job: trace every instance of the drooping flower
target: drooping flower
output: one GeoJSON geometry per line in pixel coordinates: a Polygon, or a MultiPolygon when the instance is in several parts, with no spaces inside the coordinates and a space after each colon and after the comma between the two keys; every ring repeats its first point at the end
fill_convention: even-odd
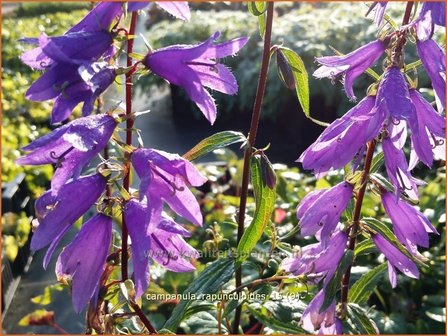
{"type": "Polygon", "coordinates": [[[433,2],[423,2],[422,8],[419,15],[418,19],[416,21],[416,31],[418,39],[425,41],[426,40],[431,39],[434,31],[434,25],[437,25],[445,27],[445,2],[431,1],[433,2]]]}
{"type": "MultiPolygon", "coordinates": [[[[189,21],[191,17],[191,14],[188,3],[187,1],[156,1],[155,3],[161,8],[170,14],[177,18],[185,21],[189,21]]],[[[131,12],[143,9],[151,3],[149,2],[128,2],[128,11],[131,12]]]]}
{"type": "Polygon", "coordinates": [[[336,307],[335,299],[325,310],[320,312],[321,307],[322,307],[325,295],[325,288],[324,288],[318,292],[309,304],[302,314],[301,321],[303,328],[310,331],[314,331],[319,329],[322,327],[327,328],[333,325],[336,321],[335,309],[336,307]]]}
{"type": "Polygon", "coordinates": [[[407,194],[411,198],[416,200],[419,198],[417,186],[422,183],[414,178],[410,173],[404,152],[400,149],[396,147],[391,139],[387,137],[382,142],[385,164],[388,176],[392,183],[395,189],[396,195],[399,195],[401,192],[407,194]]]}
{"type": "Polygon", "coordinates": [[[182,236],[185,237],[191,236],[189,232],[170,218],[162,213],[162,205],[160,200],[152,200],[149,207],[145,201],[141,202],[132,198],[126,204],[124,208],[124,217],[132,243],[132,256],[135,282],[136,296],[140,297],[146,289],[150,280],[149,260],[151,259],[168,269],[177,272],[187,272],[196,269],[187,259],[199,257],[198,252],[183,240],[182,236]]]}
{"type": "Polygon", "coordinates": [[[446,69],[445,53],[437,43],[431,39],[424,41],[418,40],[416,43],[418,53],[421,60],[427,73],[431,80],[433,88],[439,101],[443,108],[445,108],[446,98],[445,92],[446,90],[446,81],[445,77],[446,69]]]}
{"type": "Polygon", "coordinates": [[[282,266],[286,272],[296,275],[311,274],[321,275],[321,278],[325,276],[325,283],[329,282],[335,272],[344,253],[348,237],[346,233],[341,231],[339,231],[330,238],[330,243],[325,246],[320,242],[303,247],[297,254],[283,260],[282,266]]]}
{"type": "Polygon", "coordinates": [[[355,79],[367,70],[371,66],[375,63],[384,52],[387,46],[389,40],[377,40],[367,44],[356,50],[344,56],[328,56],[316,58],[316,61],[322,65],[312,74],[317,78],[329,77],[333,78],[338,75],[344,75],[344,86],[347,96],[352,100],[356,99],[353,89],[353,83],[355,79]]]}
{"type": "Polygon", "coordinates": [[[200,186],[206,182],[206,178],[195,168],[193,164],[176,154],[173,154],[158,150],[146,148],[141,148],[134,151],[131,157],[132,163],[137,173],[141,180],[140,187],[140,200],[146,196],[148,205],[152,207],[154,203],[158,203],[160,199],[164,200],[174,212],[196,225],[201,226],[203,219],[198,202],[188,186],[200,186]]]}
{"type": "Polygon", "coordinates": [[[383,20],[383,19],[388,1],[375,1],[370,7],[367,12],[366,15],[366,16],[374,9],[375,9],[374,22],[377,26],[380,26],[383,20]]]}
{"type": "Polygon", "coordinates": [[[399,269],[402,273],[409,277],[414,278],[419,278],[419,271],[415,263],[406,256],[401,252],[394,246],[379,234],[371,234],[372,238],[375,244],[381,253],[383,253],[388,260],[388,267],[389,279],[391,284],[393,288],[397,285],[397,274],[395,268],[399,269]]]}
{"type": "Polygon", "coordinates": [[[371,96],[367,96],[341,118],[334,121],[331,125],[327,127],[315,142],[307,149],[302,154],[297,161],[302,163],[304,169],[312,169],[317,176],[325,173],[331,169],[339,169],[343,167],[354,158],[354,157],[366,143],[374,138],[379,132],[383,122],[383,117],[373,109],[375,102],[375,97],[371,96]]]}
{"type": "Polygon", "coordinates": [[[435,158],[445,160],[445,117],[442,116],[435,111],[431,104],[426,101],[417,90],[411,88],[410,93],[411,99],[416,111],[417,122],[416,125],[412,125],[412,133],[411,138],[413,149],[412,154],[410,157],[410,165],[409,169],[413,169],[416,164],[419,160],[429,167],[431,168],[435,153],[435,158]]]}
{"type": "Polygon", "coordinates": [[[52,111],[51,122],[54,123],[62,122],[70,116],[73,110],[79,103],[83,102],[82,114],[85,116],[89,115],[93,110],[95,101],[114,81],[116,77],[116,70],[105,62],[94,62],[96,63],[82,65],[61,63],[54,64],[37,80],[33,83],[26,93],[26,98],[35,101],[42,101],[55,99],[52,111]]]}
{"type": "Polygon", "coordinates": [[[175,85],[181,86],[195,103],[212,125],[216,118],[216,106],[213,99],[205,87],[227,94],[232,95],[236,93],[238,89],[238,85],[234,76],[227,67],[219,63],[219,59],[228,56],[236,54],[247,42],[248,38],[243,37],[217,44],[212,43],[220,36],[220,32],[216,32],[209,39],[202,43],[194,46],[186,45],[175,45],[157,50],[147,55],[143,62],[151,71],[175,85]]]}
{"type": "Polygon", "coordinates": [[[113,133],[118,121],[108,114],[101,114],[92,116],[80,118],[58,128],[24,147],[22,149],[32,152],[16,160],[19,165],[29,165],[55,164],[57,168],[51,182],[51,192],[54,196],[58,193],[68,179],[72,178],[76,179],[80,174],[83,168],[90,163],[93,157],[101,151],[108,142],[113,133]]]}
{"type": "Polygon", "coordinates": [[[408,248],[410,252],[416,252],[417,246],[428,247],[429,245],[429,240],[428,233],[438,233],[437,231],[430,222],[422,213],[406,202],[393,196],[390,192],[386,192],[381,195],[383,205],[393,224],[393,229],[399,241],[408,248]]]}
{"type": "Polygon", "coordinates": [[[32,222],[35,230],[31,240],[31,249],[35,251],[50,245],[46,253],[44,260],[44,268],[46,268],[50,260],[51,256],[61,239],[74,223],[83,215],[87,212],[90,207],[94,204],[104,191],[107,183],[105,178],[99,174],[85,176],[73,181],[71,181],[61,187],[57,195],[53,194],[51,190],[44,193],[41,197],[36,200],[35,208],[37,219],[32,222]]]}
{"type": "Polygon", "coordinates": [[[324,247],[335,229],[340,219],[340,216],[347,206],[352,197],[353,190],[353,186],[346,182],[342,182],[329,189],[326,189],[317,195],[311,194],[305,197],[302,201],[306,210],[303,212],[299,205],[297,212],[297,218],[298,216],[302,236],[314,235],[318,232],[324,247]],[[308,197],[312,199],[312,203],[307,201],[308,197]]]}
{"type": "Polygon", "coordinates": [[[57,261],[55,270],[59,281],[66,283],[68,279],[71,280],[72,296],[73,305],[76,312],[80,313],[87,303],[91,300],[96,301],[95,295],[99,288],[99,281],[104,270],[112,236],[112,218],[102,214],[97,214],[82,225],[79,232],[74,239],[61,253],[57,261]]]}

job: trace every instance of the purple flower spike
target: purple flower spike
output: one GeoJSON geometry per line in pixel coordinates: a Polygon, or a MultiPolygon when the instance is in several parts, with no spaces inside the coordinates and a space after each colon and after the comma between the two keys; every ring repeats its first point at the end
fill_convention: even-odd
{"type": "MultiPolygon", "coordinates": [[[[189,21],[191,17],[191,14],[188,3],[187,1],[157,1],[156,4],[161,8],[170,14],[177,18],[185,21],[189,21]]],[[[128,12],[131,12],[142,9],[149,5],[150,2],[128,2],[128,12]]]]}
{"type": "Polygon", "coordinates": [[[307,236],[314,235],[321,230],[320,234],[323,245],[326,246],[326,243],[335,229],[339,221],[341,215],[347,206],[352,197],[353,190],[353,186],[346,182],[341,182],[335,186],[322,192],[315,200],[312,204],[308,206],[307,211],[300,217],[299,217],[302,236],[307,236]]]}
{"type": "Polygon", "coordinates": [[[311,274],[321,275],[321,277],[325,277],[325,283],[329,282],[336,270],[339,262],[343,256],[348,238],[347,234],[341,231],[340,231],[331,236],[329,245],[325,246],[320,242],[303,247],[299,253],[283,260],[282,266],[286,272],[293,273],[294,275],[311,274]]]}
{"type": "Polygon", "coordinates": [[[383,19],[388,1],[378,2],[380,1],[375,1],[370,7],[367,12],[366,15],[367,16],[375,7],[374,23],[378,26],[380,26],[383,20],[383,19]]]}
{"type": "Polygon", "coordinates": [[[429,40],[423,41],[418,40],[416,44],[417,46],[418,53],[426,71],[431,80],[433,88],[442,106],[445,108],[446,98],[445,94],[446,88],[445,71],[446,73],[445,53],[437,43],[430,39],[429,40]]]}
{"type": "Polygon", "coordinates": [[[132,153],[132,163],[137,173],[141,180],[140,189],[140,200],[146,195],[148,203],[151,207],[154,202],[158,204],[160,199],[164,200],[174,212],[195,224],[201,227],[203,219],[198,202],[191,191],[187,188],[190,186],[200,186],[208,180],[195,168],[193,164],[176,154],[171,154],[166,152],[153,149],[138,149],[132,153]]]}
{"type": "MultiPolygon", "coordinates": [[[[413,148],[419,160],[429,167],[431,167],[435,153],[438,147],[444,156],[440,158],[445,160],[445,118],[436,112],[432,106],[421,96],[417,90],[412,89],[410,92],[410,96],[416,111],[417,119],[417,124],[412,126],[412,135],[411,137],[413,148]]],[[[412,163],[409,168],[413,169],[418,160],[410,160],[412,163]]]]}
{"type": "Polygon", "coordinates": [[[29,165],[55,164],[57,168],[51,182],[51,191],[53,195],[57,194],[68,179],[72,177],[76,179],[80,174],[83,168],[90,163],[93,157],[103,149],[112,135],[117,124],[116,120],[112,116],[105,114],[101,114],[77,119],[61,127],[23,147],[23,150],[30,150],[32,152],[16,160],[19,165],[29,165]]]}
{"type": "Polygon", "coordinates": [[[132,198],[125,206],[124,211],[124,216],[132,242],[132,257],[134,269],[134,274],[136,290],[136,296],[140,297],[144,292],[148,286],[150,279],[149,259],[152,259],[164,267],[172,271],[179,272],[187,272],[196,269],[188,260],[188,258],[197,258],[199,253],[183,240],[182,236],[190,236],[189,232],[175,222],[170,218],[162,214],[162,209],[161,202],[157,201],[151,203],[149,208],[145,202],[140,202],[132,198]]]}
{"type": "Polygon", "coordinates": [[[386,49],[388,42],[386,41],[377,40],[369,43],[354,51],[344,56],[329,56],[316,58],[316,61],[322,65],[321,67],[316,70],[313,74],[316,78],[320,78],[329,77],[333,78],[338,75],[343,74],[344,76],[344,87],[347,95],[351,100],[355,100],[356,98],[353,91],[353,83],[357,77],[363,73],[376,62],[386,49]]]}
{"type": "Polygon", "coordinates": [[[72,299],[75,311],[79,314],[87,303],[92,299],[96,302],[96,298],[92,298],[98,289],[100,279],[104,270],[112,236],[112,218],[102,214],[97,214],[84,224],[79,232],[71,243],[64,248],[57,261],[56,266],[56,273],[58,280],[65,283],[70,279],[72,286],[72,299]]]}
{"type": "Polygon", "coordinates": [[[37,219],[33,221],[33,226],[36,227],[31,242],[31,249],[35,251],[51,244],[46,253],[44,260],[44,268],[46,268],[50,260],[51,256],[61,239],[74,223],[78,219],[87,212],[90,207],[94,204],[104,191],[106,186],[106,180],[100,173],[79,178],[80,179],[70,182],[61,187],[58,194],[54,196],[50,189],[46,192],[36,201],[35,206],[37,219]]]}
{"type": "Polygon", "coordinates": [[[445,27],[445,2],[434,2],[424,2],[417,21],[416,24],[416,30],[418,38],[419,39],[424,41],[432,38],[434,30],[434,25],[437,25],[445,27]]]}
{"type": "Polygon", "coordinates": [[[365,143],[377,136],[384,120],[384,116],[373,109],[375,102],[375,98],[371,96],[367,96],[341,118],[336,120],[328,127],[323,132],[319,137],[300,157],[297,161],[302,163],[304,169],[312,169],[317,176],[325,173],[331,169],[339,169],[345,166],[358,153],[365,143]]]}
{"type": "Polygon", "coordinates": [[[381,195],[383,205],[393,224],[393,228],[396,235],[400,242],[412,251],[416,250],[417,246],[428,247],[429,245],[429,240],[428,233],[434,233],[438,234],[437,230],[436,230],[427,218],[419,211],[407,203],[399,199],[396,199],[390,192],[386,192],[381,195]]]}
{"type": "Polygon", "coordinates": [[[215,102],[205,87],[227,94],[232,95],[236,94],[238,90],[238,86],[234,76],[227,67],[219,63],[219,59],[228,56],[236,54],[246,43],[249,39],[244,37],[217,44],[212,43],[221,35],[217,32],[203,43],[194,46],[186,45],[177,45],[171,46],[157,50],[152,53],[147,55],[143,62],[151,71],[173,84],[180,86],[185,89],[190,98],[192,99],[211,124],[215,122],[217,112],[215,102]]]}
{"type": "Polygon", "coordinates": [[[328,308],[322,312],[320,312],[320,308],[322,307],[325,295],[325,290],[323,287],[315,296],[304,311],[301,318],[301,322],[304,329],[311,331],[316,331],[322,327],[327,328],[333,325],[336,321],[335,311],[336,305],[334,300],[328,308]]]}
{"type": "Polygon", "coordinates": [[[390,283],[394,289],[397,284],[397,274],[395,268],[399,269],[402,273],[409,277],[414,278],[419,278],[419,271],[415,263],[402,253],[394,246],[379,234],[373,234],[372,237],[374,243],[381,253],[383,253],[388,260],[388,267],[390,283]]]}
{"type": "Polygon", "coordinates": [[[411,198],[415,200],[419,199],[417,186],[422,183],[411,176],[405,156],[402,150],[395,147],[395,146],[390,138],[385,138],[382,143],[386,168],[388,176],[392,183],[395,189],[396,195],[400,195],[400,192],[405,193],[411,198]]]}

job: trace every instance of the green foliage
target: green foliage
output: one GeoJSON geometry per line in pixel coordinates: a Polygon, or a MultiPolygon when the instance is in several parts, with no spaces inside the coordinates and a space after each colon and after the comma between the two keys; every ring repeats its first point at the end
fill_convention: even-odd
{"type": "Polygon", "coordinates": [[[19,249],[25,245],[27,241],[31,226],[29,219],[23,211],[19,215],[15,213],[9,212],[2,215],[2,242],[3,250],[7,258],[12,262],[14,261],[18,253],[19,249]]]}
{"type": "Polygon", "coordinates": [[[348,301],[353,303],[362,304],[366,304],[369,298],[376,287],[383,277],[386,272],[387,268],[387,264],[385,263],[374,268],[370,271],[362,276],[359,280],[353,284],[349,291],[348,301]]]}

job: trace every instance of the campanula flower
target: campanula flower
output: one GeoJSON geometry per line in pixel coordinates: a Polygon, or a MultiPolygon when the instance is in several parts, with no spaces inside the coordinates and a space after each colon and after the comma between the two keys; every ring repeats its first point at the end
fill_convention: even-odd
{"type": "Polygon", "coordinates": [[[141,201],[146,195],[149,206],[152,207],[154,202],[158,203],[160,199],[164,200],[174,212],[196,225],[201,226],[203,219],[198,202],[188,186],[200,186],[208,180],[195,168],[193,164],[176,154],[173,154],[158,150],[146,148],[141,148],[134,151],[131,157],[132,163],[137,173],[141,180],[140,187],[140,197],[141,201]]]}
{"type": "Polygon", "coordinates": [[[211,124],[213,124],[216,118],[216,105],[213,99],[205,87],[230,95],[234,95],[238,91],[238,86],[234,76],[227,67],[219,63],[219,59],[228,56],[236,54],[247,42],[248,38],[243,37],[234,39],[226,42],[215,44],[214,41],[220,36],[220,32],[216,32],[206,41],[194,46],[186,45],[175,45],[157,50],[147,55],[143,62],[151,71],[175,85],[181,86],[195,103],[211,124]]]}
{"type": "Polygon", "coordinates": [[[84,117],[88,115],[93,111],[95,101],[114,81],[116,77],[116,70],[105,62],[96,62],[96,63],[81,65],[61,63],[54,64],[37,80],[33,83],[26,93],[26,98],[33,101],[43,101],[51,99],[55,99],[52,111],[51,122],[54,123],[62,122],[70,116],[73,110],[79,103],[83,103],[82,113],[84,117]]]}
{"type": "Polygon", "coordinates": [[[17,164],[29,165],[56,164],[56,170],[51,182],[51,191],[55,196],[68,179],[73,177],[75,179],[79,176],[83,168],[90,163],[93,157],[97,154],[105,147],[113,133],[117,125],[117,121],[111,116],[107,114],[102,114],[80,118],[60,127],[38,139],[23,148],[23,150],[32,152],[16,160],[17,164]]]}
{"type": "Polygon", "coordinates": [[[429,167],[431,167],[434,158],[445,160],[445,118],[436,112],[431,104],[426,101],[417,90],[411,88],[410,93],[411,99],[416,111],[417,121],[416,125],[412,125],[412,133],[411,138],[413,150],[410,159],[410,169],[414,168],[415,164],[419,160],[429,167]]]}
{"type": "Polygon", "coordinates": [[[74,223],[83,215],[87,212],[90,207],[94,204],[104,191],[107,183],[106,179],[100,174],[85,176],[73,181],[71,181],[61,187],[57,195],[53,194],[51,190],[46,192],[36,200],[35,205],[36,219],[32,222],[35,229],[31,241],[31,249],[35,251],[50,245],[46,253],[44,260],[44,268],[46,268],[50,260],[51,256],[61,239],[74,223]]]}
{"type": "Polygon", "coordinates": [[[344,56],[328,56],[316,58],[316,61],[322,65],[312,74],[317,78],[329,77],[333,78],[340,74],[344,75],[344,88],[347,95],[351,100],[355,100],[356,98],[353,91],[353,83],[355,79],[367,70],[371,66],[375,63],[384,52],[389,41],[376,40],[367,44],[356,50],[344,56]]]}
{"type": "Polygon", "coordinates": [[[428,247],[429,245],[429,240],[428,233],[438,233],[437,231],[430,222],[422,213],[412,206],[401,199],[396,199],[390,192],[386,192],[381,195],[383,205],[393,224],[393,229],[396,236],[400,242],[412,251],[416,250],[417,246],[428,247]]]}
{"type": "MultiPolygon", "coordinates": [[[[177,18],[185,21],[189,21],[191,17],[189,6],[187,1],[156,1],[155,3],[161,8],[170,14],[177,18]]],[[[131,12],[138,10],[140,10],[144,8],[150,4],[150,2],[128,2],[128,11],[131,12]]]]}
{"type": "Polygon", "coordinates": [[[343,167],[354,158],[354,157],[366,143],[376,137],[379,132],[383,122],[383,117],[373,109],[375,102],[375,97],[371,96],[367,96],[341,118],[334,121],[331,125],[327,127],[315,142],[310,147],[305,150],[297,161],[302,163],[304,169],[312,169],[317,176],[327,172],[332,168],[339,169],[343,167]]]}
{"type": "Polygon", "coordinates": [[[394,289],[397,284],[397,274],[395,268],[399,269],[402,273],[409,277],[414,278],[419,278],[419,271],[415,263],[412,261],[389,242],[379,234],[371,234],[374,243],[380,252],[383,253],[388,260],[388,267],[389,279],[391,284],[394,289]]]}
{"type": "Polygon", "coordinates": [[[352,197],[353,191],[353,186],[346,182],[341,182],[333,187],[325,190],[318,194],[318,197],[314,194],[305,197],[302,201],[306,210],[303,212],[299,205],[297,212],[297,218],[298,216],[302,236],[316,235],[318,231],[324,247],[335,229],[340,219],[340,216],[347,206],[352,197]],[[308,201],[308,197],[312,199],[312,203],[308,201]]]}
{"type": "Polygon", "coordinates": [[[385,12],[388,2],[389,1],[382,1],[384,2],[376,1],[370,6],[366,14],[366,16],[374,9],[375,9],[374,22],[377,26],[380,26],[381,22],[382,23],[385,12]]]}
{"type": "Polygon", "coordinates": [[[335,308],[336,308],[335,299],[324,311],[320,312],[321,307],[322,307],[325,295],[325,290],[324,288],[318,292],[309,304],[302,314],[301,321],[303,328],[310,331],[314,331],[319,329],[322,327],[327,328],[333,325],[336,321],[335,308]]]}
{"type": "Polygon", "coordinates": [[[65,283],[71,280],[71,289],[73,305],[76,312],[80,313],[82,310],[91,299],[96,303],[96,297],[99,287],[99,282],[105,267],[105,264],[110,246],[112,235],[112,218],[103,214],[97,214],[83,224],[79,232],[71,243],[65,247],[58,258],[55,269],[58,280],[65,283]]]}
{"type": "Polygon", "coordinates": [[[424,41],[429,39],[432,37],[434,30],[434,25],[437,25],[445,27],[445,2],[438,2],[434,1],[432,2],[423,2],[422,8],[420,12],[419,16],[416,22],[416,31],[418,39],[424,41]]]}
{"type": "Polygon", "coordinates": [[[421,182],[412,177],[403,151],[395,146],[390,138],[387,137],[383,140],[382,145],[384,156],[385,164],[388,176],[395,189],[396,195],[399,195],[401,192],[407,194],[411,198],[417,200],[419,196],[417,187],[421,182]]]}
{"type": "Polygon", "coordinates": [[[282,266],[286,272],[296,275],[309,274],[315,274],[325,278],[326,283],[331,279],[336,270],[345,250],[348,238],[347,234],[341,231],[339,231],[330,238],[330,243],[326,246],[320,242],[303,247],[299,252],[283,260],[282,266]]]}
{"type": "Polygon", "coordinates": [[[136,296],[140,297],[146,289],[150,280],[149,259],[153,260],[169,270],[177,272],[186,272],[195,270],[195,267],[189,262],[188,258],[198,258],[199,254],[196,250],[186,243],[182,237],[186,237],[191,236],[189,232],[170,218],[162,213],[162,205],[160,200],[154,200],[148,208],[146,201],[141,202],[132,198],[126,204],[124,208],[124,217],[129,233],[131,240],[132,256],[134,272],[136,296]]]}
{"type": "Polygon", "coordinates": [[[445,94],[446,88],[446,84],[445,75],[446,71],[445,54],[441,48],[434,40],[429,39],[425,41],[420,41],[419,39],[416,43],[418,53],[420,58],[427,73],[431,80],[433,88],[439,101],[443,108],[445,108],[446,98],[445,94]]]}

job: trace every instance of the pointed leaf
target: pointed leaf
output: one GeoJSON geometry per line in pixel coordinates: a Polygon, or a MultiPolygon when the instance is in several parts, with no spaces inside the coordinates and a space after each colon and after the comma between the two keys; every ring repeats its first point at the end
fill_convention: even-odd
{"type": "Polygon", "coordinates": [[[377,327],[374,322],[369,318],[364,310],[358,305],[353,303],[348,303],[348,313],[350,322],[354,325],[353,329],[358,331],[359,334],[378,334],[379,332],[377,327]]]}
{"type": "Polygon", "coordinates": [[[298,326],[291,323],[285,323],[274,317],[265,315],[258,310],[256,310],[249,306],[247,306],[251,314],[258,320],[263,324],[274,331],[278,331],[283,332],[290,334],[307,334],[305,330],[298,326]]]}
{"type": "Polygon", "coordinates": [[[354,284],[349,291],[348,301],[359,304],[359,305],[366,304],[369,298],[381,279],[386,272],[388,264],[384,263],[374,268],[365,274],[358,280],[354,284]]]}

